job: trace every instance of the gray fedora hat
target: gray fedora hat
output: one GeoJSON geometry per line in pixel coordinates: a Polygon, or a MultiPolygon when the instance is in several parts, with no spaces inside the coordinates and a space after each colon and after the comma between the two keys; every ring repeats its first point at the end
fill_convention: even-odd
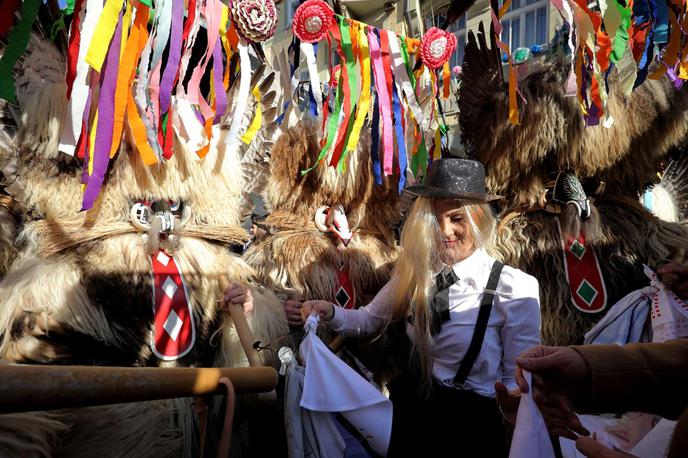
{"type": "Polygon", "coordinates": [[[483,164],[474,160],[455,158],[445,158],[433,161],[430,166],[422,184],[411,186],[405,189],[411,193],[420,196],[439,198],[454,198],[480,202],[488,202],[501,199],[501,196],[486,194],[485,181],[485,172],[483,164]]]}

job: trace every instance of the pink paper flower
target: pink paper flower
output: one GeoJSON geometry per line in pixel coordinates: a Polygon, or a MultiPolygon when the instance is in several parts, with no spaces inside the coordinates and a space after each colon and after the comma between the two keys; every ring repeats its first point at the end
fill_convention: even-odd
{"type": "Polygon", "coordinates": [[[292,25],[293,32],[302,42],[309,43],[315,43],[325,38],[328,30],[333,20],[333,11],[325,1],[321,0],[307,0],[299,6],[295,12],[292,25]]]}
{"type": "Polygon", "coordinates": [[[425,34],[422,39],[421,48],[421,57],[424,65],[431,69],[437,69],[442,67],[445,62],[448,62],[457,45],[457,40],[454,34],[432,26],[425,34]]]}
{"type": "Polygon", "coordinates": [[[264,41],[273,36],[276,30],[278,18],[277,10],[275,6],[274,0],[229,0],[229,12],[230,18],[240,36],[245,39],[254,42],[259,42],[264,41]]]}

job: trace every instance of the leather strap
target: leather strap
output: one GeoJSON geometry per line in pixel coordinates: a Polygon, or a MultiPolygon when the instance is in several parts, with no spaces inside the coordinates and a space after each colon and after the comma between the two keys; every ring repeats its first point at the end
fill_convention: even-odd
{"type": "Polygon", "coordinates": [[[453,380],[455,386],[461,388],[474,364],[481,350],[493,303],[493,299],[502,269],[504,265],[500,261],[495,261],[491,269],[491,272],[483,295],[473,336],[468,349],[453,380]]]}

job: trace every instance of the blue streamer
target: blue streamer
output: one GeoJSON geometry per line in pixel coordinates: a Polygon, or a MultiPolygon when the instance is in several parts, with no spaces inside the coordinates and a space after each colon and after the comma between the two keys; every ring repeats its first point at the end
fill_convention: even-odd
{"type": "Polygon", "coordinates": [[[649,30],[646,41],[644,50],[638,66],[638,70],[636,80],[633,89],[639,87],[646,79],[648,74],[650,63],[652,62],[654,55],[654,51],[653,30],[649,30]]]}
{"type": "Polygon", "coordinates": [[[668,6],[665,0],[657,0],[656,3],[655,23],[653,31],[654,33],[654,40],[655,44],[661,47],[668,42],[669,32],[669,13],[668,6]]]}
{"type": "Polygon", "coordinates": [[[633,8],[632,12],[634,25],[638,26],[645,23],[651,21],[653,16],[652,10],[657,7],[651,8],[649,0],[634,0],[633,8]]]}
{"type": "MultiPolygon", "coordinates": [[[[309,93],[310,107],[311,116],[316,117],[318,116],[317,103],[315,99],[315,95],[313,91],[313,83],[311,80],[310,85],[309,93]]],[[[317,53],[318,43],[312,43],[314,54],[317,57],[317,53]]]]}
{"type": "Polygon", "coordinates": [[[393,101],[394,123],[397,139],[397,146],[399,166],[399,185],[398,190],[400,194],[403,189],[406,181],[405,175],[407,164],[407,160],[405,142],[402,121],[401,107],[396,85],[393,78],[393,101]]]}
{"type": "Polygon", "coordinates": [[[372,139],[371,148],[372,164],[375,183],[382,186],[381,166],[378,153],[380,140],[379,126],[380,120],[379,103],[376,91],[374,94],[374,101],[371,131],[371,135],[372,139]]]}

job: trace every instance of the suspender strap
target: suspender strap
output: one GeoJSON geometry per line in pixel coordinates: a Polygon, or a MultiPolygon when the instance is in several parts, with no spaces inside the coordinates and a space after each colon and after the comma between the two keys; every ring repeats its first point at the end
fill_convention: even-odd
{"type": "Polygon", "coordinates": [[[494,296],[503,266],[501,262],[495,261],[491,269],[490,274],[480,306],[477,321],[470,345],[453,380],[455,386],[460,387],[463,385],[479,354],[482,346],[489,318],[492,308],[494,296]]]}

